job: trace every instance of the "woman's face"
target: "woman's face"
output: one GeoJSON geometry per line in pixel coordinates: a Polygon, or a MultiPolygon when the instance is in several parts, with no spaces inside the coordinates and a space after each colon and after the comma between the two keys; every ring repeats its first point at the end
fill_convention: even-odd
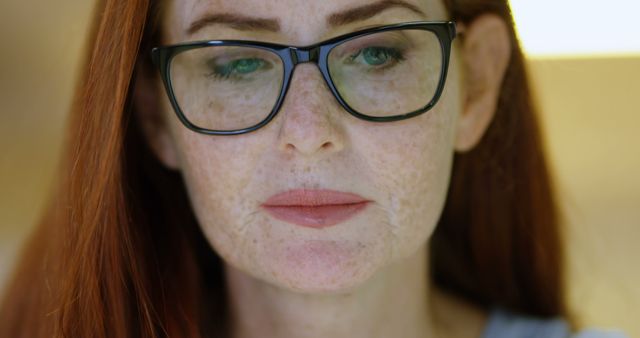
{"type": "MultiPolygon", "coordinates": [[[[203,232],[214,249],[228,264],[260,280],[297,291],[312,292],[344,290],[358,285],[386,266],[415,253],[428,240],[438,220],[445,201],[452,163],[457,118],[461,108],[460,82],[455,43],[448,78],[443,95],[434,109],[414,118],[390,123],[377,123],[359,119],[346,112],[332,95],[316,66],[310,63],[300,65],[296,68],[289,91],[277,117],[264,127],[254,132],[233,136],[213,136],[196,133],[184,127],[176,117],[163,91],[160,106],[168,124],[169,143],[164,151],[164,163],[181,171],[196,215],[203,232]],[[359,195],[367,201],[359,212],[333,226],[307,227],[280,218],[263,205],[270,197],[283,192],[301,189],[325,189],[359,195]]],[[[269,1],[247,0],[174,0],[166,3],[162,24],[164,45],[195,40],[224,39],[260,40],[293,45],[309,45],[331,37],[372,26],[420,20],[449,20],[441,0],[404,0],[427,15],[397,5],[402,1],[381,1],[378,11],[366,13],[353,22],[333,27],[326,20],[334,14],[373,5],[369,0],[335,0],[315,1],[277,0],[269,1]],[[186,32],[192,23],[205,15],[221,13],[274,20],[280,28],[277,32],[250,29],[232,24],[207,25],[190,36],[186,32]]],[[[310,216],[308,223],[322,222],[310,216]]],[[[339,209],[333,213],[342,214],[346,209],[339,209]]]]}

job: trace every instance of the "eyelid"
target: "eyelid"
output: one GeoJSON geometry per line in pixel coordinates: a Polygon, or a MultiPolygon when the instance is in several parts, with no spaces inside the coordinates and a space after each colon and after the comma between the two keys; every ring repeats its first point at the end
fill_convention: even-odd
{"type": "Polygon", "coordinates": [[[377,33],[368,35],[344,42],[344,43],[336,47],[335,51],[337,51],[336,56],[342,57],[346,54],[350,54],[354,50],[360,50],[369,47],[375,46],[396,48],[405,50],[412,47],[414,43],[407,35],[405,32],[399,31],[389,31],[391,32],[377,33]]]}
{"type": "Polygon", "coordinates": [[[253,51],[249,51],[245,49],[232,52],[216,53],[211,53],[214,55],[207,56],[207,64],[216,66],[217,65],[224,64],[235,61],[245,59],[258,59],[270,64],[277,62],[277,56],[270,53],[264,52],[257,50],[253,51]]]}

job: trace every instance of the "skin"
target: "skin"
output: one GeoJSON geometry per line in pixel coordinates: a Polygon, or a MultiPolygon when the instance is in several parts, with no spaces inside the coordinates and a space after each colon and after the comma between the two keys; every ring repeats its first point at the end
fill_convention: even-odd
{"type": "MultiPolygon", "coordinates": [[[[196,217],[212,248],[224,259],[235,337],[480,337],[487,315],[465,301],[435,289],[428,278],[428,245],[445,202],[454,152],[469,151],[479,142],[494,114],[501,83],[509,58],[509,40],[505,23],[495,16],[483,15],[465,28],[464,37],[455,39],[446,89],[438,104],[431,111],[411,119],[389,123],[366,122],[350,115],[335,101],[314,64],[302,64],[296,69],[291,87],[278,116],[259,131],[237,136],[208,136],[190,131],[177,120],[157,77],[140,72],[135,95],[138,116],[150,146],[165,166],[182,172],[196,217]],[[373,201],[363,213],[336,226],[317,230],[277,221],[259,207],[272,194],[294,188],[331,189],[355,193],[373,201]]],[[[429,15],[423,16],[402,8],[390,8],[368,19],[330,29],[324,19],[334,13],[370,3],[365,0],[330,0],[318,2],[287,0],[261,1],[255,0],[168,1],[162,23],[164,45],[199,39],[254,39],[303,46],[364,27],[417,20],[448,20],[443,3],[438,0],[407,1],[429,15]],[[207,27],[190,37],[184,32],[191,23],[207,12],[252,15],[280,20],[279,33],[237,30],[221,25],[207,27]]]]}

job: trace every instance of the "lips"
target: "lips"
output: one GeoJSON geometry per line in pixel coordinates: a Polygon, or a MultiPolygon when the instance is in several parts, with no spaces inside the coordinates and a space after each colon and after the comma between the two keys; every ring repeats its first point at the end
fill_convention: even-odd
{"type": "Polygon", "coordinates": [[[272,196],[261,205],[271,216],[279,220],[302,226],[314,228],[322,228],[332,226],[347,220],[364,210],[370,201],[356,194],[343,192],[332,190],[320,190],[299,189],[282,192],[272,196]]]}

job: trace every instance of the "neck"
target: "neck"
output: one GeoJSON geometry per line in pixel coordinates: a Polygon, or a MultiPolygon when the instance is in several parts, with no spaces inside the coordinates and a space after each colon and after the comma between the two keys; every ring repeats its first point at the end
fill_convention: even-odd
{"type": "Polygon", "coordinates": [[[357,288],[344,293],[316,294],[297,293],[262,282],[230,266],[225,266],[232,319],[232,338],[271,337],[285,338],[344,337],[354,338],[393,337],[422,338],[435,336],[432,315],[430,311],[430,286],[428,274],[428,262],[426,244],[414,255],[384,268],[357,288]]]}

